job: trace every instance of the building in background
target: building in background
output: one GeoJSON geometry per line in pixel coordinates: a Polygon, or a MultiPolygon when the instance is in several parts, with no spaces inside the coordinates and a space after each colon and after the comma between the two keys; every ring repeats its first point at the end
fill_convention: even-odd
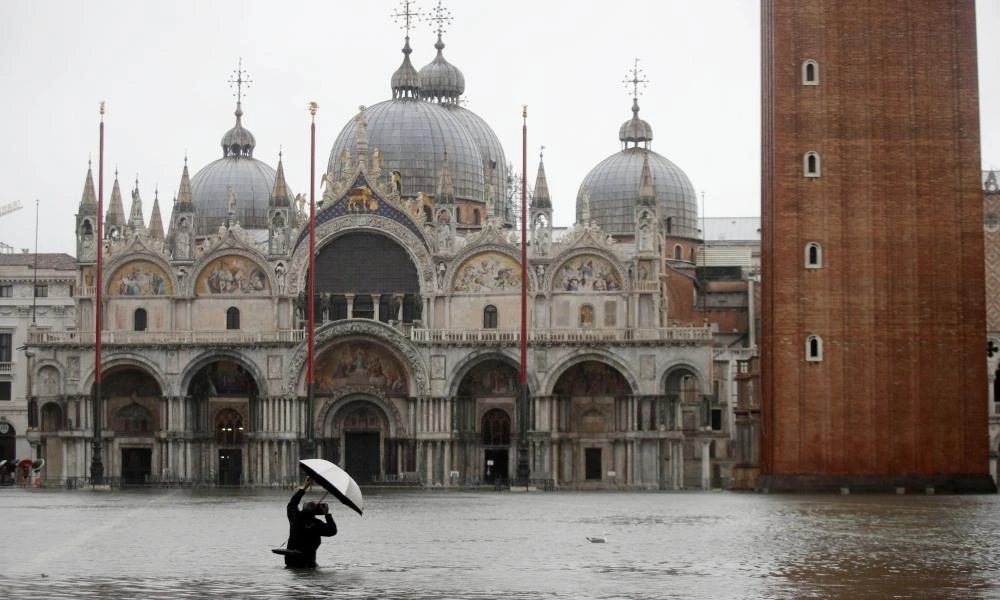
{"type": "Polygon", "coordinates": [[[13,483],[10,466],[21,460],[38,458],[40,431],[50,424],[39,421],[39,411],[32,388],[47,390],[58,383],[48,379],[31,381],[36,366],[34,350],[26,347],[29,331],[73,334],[77,323],[76,300],[78,270],[74,257],[61,253],[24,253],[0,253],[0,461],[6,461],[0,470],[5,476],[1,483],[13,483]]]}

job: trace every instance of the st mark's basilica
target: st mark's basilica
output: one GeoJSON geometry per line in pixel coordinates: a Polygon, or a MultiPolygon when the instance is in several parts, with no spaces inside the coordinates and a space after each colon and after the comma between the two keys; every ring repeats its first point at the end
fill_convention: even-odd
{"type": "Polygon", "coordinates": [[[361,482],[417,482],[431,486],[490,484],[515,477],[519,448],[526,454],[532,482],[579,489],[675,489],[730,485],[739,453],[754,454],[755,424],[738,426],[732,406],[738,374],[754,353],[746,304],[749,269],[697,268],[702,244],[694,188],[682,169],[651,149],[653,126],[641,118],[638,100],[623,106],[617,143],[607,131],[608,151],[579,185],[574,226],[556,229],[542,161],[527,201],[527,240],[520,239],[520,182],[490,125],[458,102],[466,88],[463,73],[445,59],[439,32],[434,60],[417,70],[407,36],[401,65],[391,75],[392,96],[351,115],[332,144],[316,206],[314,295],[309,299],[309,231],[307,195],[292,193],[280,157],[275,168],[255,157],[252,111],[237,100],[234,125],[221,136],[220,158],[190,174],[186,160],[168,219],[157,202],[145,223],[138,189],[124,190],[116,175],[105,215],[99,214],[92,172],[87,172],[76,220],[77,250],[63,326],[30,330],[29,444],[52,480],[88,477],[97,445],[106,475],[123,481],[263,485],[286,483],[297,478],[296,461],[308,453],[340,463],[361,482]],[[528,289],[527,402],[519,402],[521,287],[528,289]],[[103,293],[102,400],[94,407],[96,286],[103,293]],[[315,395],[310,401],[307,385],[307,307],[311,300],[315,317],[315,395]],[[743,301],[707,304],[712,290],[743,301]],[[522,282],[521,243],[527,243],[527,280],[522,282]],[[103,276],[97,280],[97,244],[103,244],[103,276]],[[97,239],[98,219],[104,219],[104,239],[97,239]]]}

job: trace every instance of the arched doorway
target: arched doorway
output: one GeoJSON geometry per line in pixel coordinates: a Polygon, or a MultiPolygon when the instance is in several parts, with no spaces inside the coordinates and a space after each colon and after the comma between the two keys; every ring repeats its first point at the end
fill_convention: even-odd
{"type": "Polygon", "coordinates": [[[396,460],[394,444],[387,444],[390,437],[390,423],[387,415],[377,403],[377,398],[362,394],[349,399],[332,417],[325,425],[320,443],[323,449],[323,456],[329,460],[340,463],[349,474],[359,483],[368,483],[381,480],[387,471],[394,473],[396,460]]]}
{"type": "MultiPolygon", "coordinates": [[[[104,376],[102,391],[106,396],[106,413],[110,427],[114,433],[114,443],[119,453],[120,476],[124,484],[140,484],[149,482],[153,473],[153,451],[160,426],[157,416],[162,395],[159,385],[154,377],[140,368],[132,366],[124,366],[111,369],[104,376]]],[[[109,451],[109,458],[113,456],[114,446],[109,451]]]]}
{"type": "MultiPolygon", "coordinates": [[[[257,383],[252,373],[240,363],[222,358],[206,364],[195,373],[188,388],[190,398],[189,411],[193,430],[205,434],[211,432],[211,438],[214,445],[204,444],[200,451],[209,456],[209,463],[215,465],[214,481],[219,485],[240,485],[245,479],[247,453],[246,449],[247,435],[251,430],[251,411],[259,396],[257,383]]],[[[211,473],[200,473],[201,478],[210,477],[211,473]]]]}
{"type": "Polygon", "coordinates": [[[50,402],[43,405],[41,412],[41,428],[42,432],[55,432],[63,429],[63,412],[61,407],[57,403],[50,402]]]}
{"type": "Polygon", "coordinates": [[[214,420],[214,436],[218,451],[217,485],[240,485],[242,477],[244,430],[244,418],[238,411],[232,408],[224,408],[216,413],[214,420]]]}
{"type": "Polygon", "coordinates": [[[500,409],[491,409],[484,414],[481,420],[481,436],[485,457],[485,461],[483,477],[484,482],[492,484],[498,479],[506,478],[510,472],[509,465],[509,452],[511,433],[511,419],[508,413],[500,409]]]}
{"type": "Polygon", "coordinates": [[[476,427],[478,450],[474,447],[469,448],[471,454],[479,454],[477,459],[469,458],[468,474],[489,483],[511,478],[513,431],[517,424],[511,417],[516,414],[519,389],[518,369],[511,363],[499,358],[488,358],[473,366],[462,378],[458,387],[458,422],[471,416],[480,415],[469,424],[476,427]]]}
{"type": "Polygon", "coordinates": [[[0,461],[6,461],[0,469],[0,485],[11,485],[14,481],[13,475],[16,456],[16,431],[14,426],[9,422],[5,420],[0,420],[0,461]]]}
{"type": "Polygon", "coordinates": [[[569,432],[577,436],[577,442],[568,452],[569,460],[562,464],[560,479],[587,487],[599,487],[616,475],[615,438],[616,414],[620,414],[623,404],[616,401],[633,393],[631,387],[621,372],[613,366],[599,360],[586,360],[569,366],[559,377],[553,388],[553,394],[559,397],[563,411],[567,416],[566,426],[569,432]]]}

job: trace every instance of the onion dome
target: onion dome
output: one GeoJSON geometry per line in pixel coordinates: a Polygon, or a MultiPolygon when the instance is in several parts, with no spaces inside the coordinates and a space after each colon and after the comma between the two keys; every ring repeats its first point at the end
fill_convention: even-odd
{"type": "Polygon", "coordinates": [[[622,124],[619,133],[619,138],[627,148],[630,141],[634,146],[642,143],[647,147],[653,137],[652,128],[647,122],[638,117],[639,107],[637,98],[633,98],[633,105],[632,109],[633,115],[631,119],[622,124]]]}
{"type": "MultiPolygon", "coordinates": [[[[269,165],[252,157],[255,144],[254,136],[241,125],[242,112],[240,102],[237,102],[236,125],[222,137],[223,157],[203,167],[190,180],[192,202],[195,213],[195,235],[208,235],[216,233],[219,227],[227,222],[231,196],[235,201],[235,212],[233,217],[243,229],[258,230],[268,229],[268,208],[277,172],[269,165]]],[[[182,201],[183,189],[179,195],[178,201],[182,201]]],[[[293,197],[291,190],[287,190],[289,197],[293,197]]]]}
{"type": "Polygon", "coordinates": [[[600,226],[602,230],[613,235],[632,236],[635,231],[635,209],[637,200],[646,196],[654,196],[660,219],[671,219],[671,232],[678,237],[697,238],[697,195],[687,175],[671,161],[647,148],[652,136],[652,128],[638,117],[638,103],[633,101],[633,118],[621,127],[620,138],[626,144],[623,149],[600,162],[586,175],[578,191],[576,211],[577,221],[582,219],[584,193],[589,194],[589,210],[592,222],[600,226]],[[644,187],[644,163],[648,170],[644,187]],[[647,147],[639,147],[638,142],[644,142],[647,147]]]}
{"type": "MultiPolygon", "coordinates": [[[[475,138],[466,126],[442,105],[428,102],[416,102],[409,99],[395,99],[381,102],[365,109],[364,114],[368,123],[365,129],[368,147],[379,150],[383,157],[382,172],[400,171],[401,175],[401,196],[414,197],[421,192],[433,195],[439,186],[443,156],[446,146],[456,201],[471,200],[484,203],[484,178],[481,153],[475,138]]],[[[343,128],[337,137],[331,150],[327,172],[333,180],[339,179],[347,160],[356,149],[358,128],[354,116],[343,128]]]]}
{"type": "Polygon", "coordinates": [[[235,126],[224,134],[221,140],[224,156],[252,157],[253,151],[256,144],[255,139],[251,132],[243,127],[241,120],[243,114],[239,100],[235,111],[236,121],[235,126]]]}
{"type": "Polygon", "coordinates": [[[436,100],[440,102],[456,102],[465,89],[465,83],[464,76],[458,68],[448,62],[444,57],[442,52],[445,46],[439,33],[435,46],[437,54],[433,61],[420,70],[419,75],[420,94],[422,98],[429,100],[436,100]]]}
{"type": "Polygon", "coordinates": [[[392,76],[391,80],[392,98],[419,98],[420,80],[419,75],[415,68],[410,61],[409,55],[413,52],[409,44],[409,36],[407,36],[402,51],[405,56],[401,65],[392,76]]]}

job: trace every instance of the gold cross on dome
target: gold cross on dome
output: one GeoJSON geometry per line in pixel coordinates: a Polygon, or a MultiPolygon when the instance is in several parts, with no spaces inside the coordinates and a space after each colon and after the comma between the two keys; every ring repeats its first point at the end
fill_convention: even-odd
{"type": "Polygon", "coordinates": [[[628,72],[629,78],[623,80],[627,90],[631,85],[633,98],[637,98],[642,92],[640,86],[644,89],[649,82],[645,77],[643,72],[638,65],[639,59],[635,58],[633,67],[628,72]]]}
{"type": "Polygon", "coordinates": [[[236,95],[238,102],[241,102],[242,96],[242,88],[244,85],[248,88],[252,82],[246,71],[242,69],[242,60],[240,56],[238,63],[238,67],[228,81],[231,86],[235,84],[236,88],[236,95]]]}

